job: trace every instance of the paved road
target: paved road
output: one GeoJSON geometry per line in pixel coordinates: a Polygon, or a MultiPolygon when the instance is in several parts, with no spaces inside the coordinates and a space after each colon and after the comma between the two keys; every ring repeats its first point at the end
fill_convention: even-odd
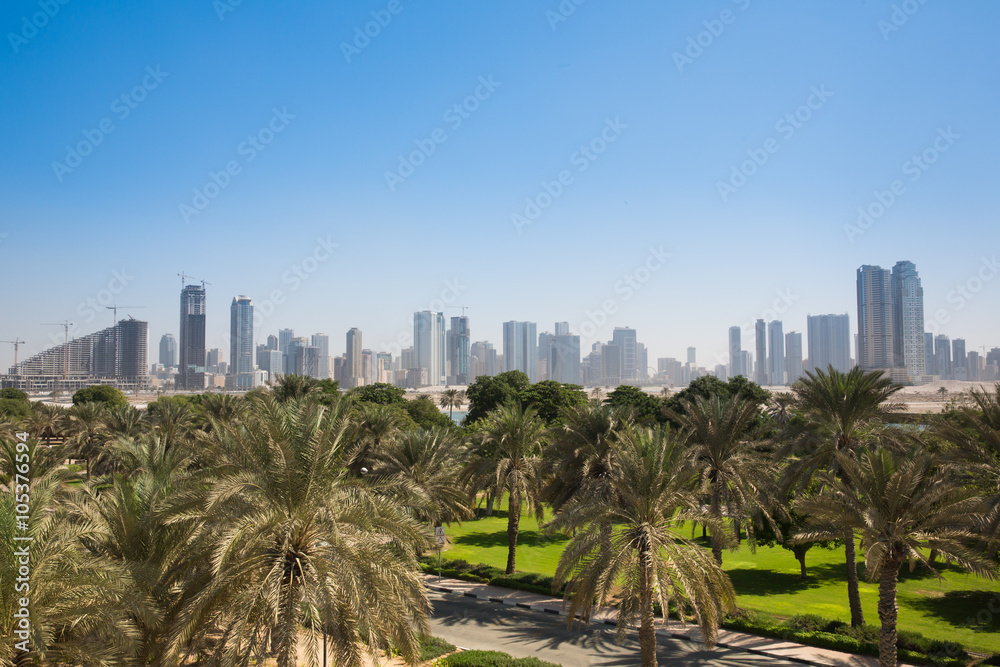
{"type": "MultiPolygon", "coordinates": [[[[605,666],[628,667],[641,665],[636,634],[632,634],[623,647],[615,643],[615,627],[596,625],[577,630],[568,630],[564,618],[550,614],[484,601],[448,593],[430,592],[434,610],[431,626],[432,634],[463,648],[503,651],[517,657],[536,657],[568,667],[586,667],[605,666]]],[[[707,649],[702,644],[658,637],[660,666],[710,665],[750,667],[781,665],[801,667],[800,663],[789,662],[747,652],[728,649],[707,649]]]]}

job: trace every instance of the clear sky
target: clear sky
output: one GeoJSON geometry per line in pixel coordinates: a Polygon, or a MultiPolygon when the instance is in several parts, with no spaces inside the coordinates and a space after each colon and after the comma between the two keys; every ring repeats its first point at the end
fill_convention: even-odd
{"type": "MultiPolygon", "coordinates": [[[[914,261],[923,281],[929,330],[967,339],[969,350],[1000,345],[997,186],[1000,145],[1000,4],[991,0],[738,1],[358,1],[178,0],[168,1],[6,0],[0,10],[0,101],[5,125],[0,152],[0,253],[6,274],[0,340],[27,339],[20,358],[61,340],[62,328],[41,324],[71,319],[79,336],[113,324],[107,303],[146,307],[119,310],[149,322],[151,362],[161,334],[176,333],[181,271],[208,283],[208,346],[228,349],[229,305],[236,294],[251,296],[260,312],[259,340],[282,328],[331,334],[331,354],[341,354],[347,329],[362,328],[365,347],[381,350],[412,332],[412,312],[446,304],[448,318],[467,305],[474,339],[500,343],[503,320],[537,321],[539,333],[564,320],[589,343],[610,338],[613,326],[634,326],[653,360],[697,346],[702,365],[725,362],[727,327],[778,314],[786,331],[804,331],[806,314],[849,312],[856,328],[855,270],[861,265],[914,261]]],[[[13,347],[2,345],[0,365],[12,363],[13,347]]]]}

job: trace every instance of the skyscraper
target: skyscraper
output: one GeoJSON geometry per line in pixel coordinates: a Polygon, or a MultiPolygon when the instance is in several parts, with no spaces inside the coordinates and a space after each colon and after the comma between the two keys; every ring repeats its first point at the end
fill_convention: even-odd
{"type": "Polygon", "coordinates": [[[767,369],[767,346],[766,325],[764,319],[758,319],[755,324],[756,369],[755,378],[755,382],[759,385],[763,386],[768,384],[767,369]]]}
{"type": "MultiPolygon", "coordinates": [[[[575,384],[581,384],[581,360],[580,339],[579,335],[570,335],[566,327],[566,333],[558,333],[550,339],[548,360],[549,379],[562,383],[575,384]]],[[[558,322],[555,327],[560,330],[558,322]]]]}
{"type": "Polygon", "coordinates": [[[952,365],[950,341],[948,336],[942,334],[935,337],[935,374],[940,376],[944,380],[952,379],[952,365]]]}
{"type": "Polygon", "coordinates": [[[311,342],[312,346],[317,348],[319,372],[319,379],[328,379],[330,375],[329,338],[328,334],[318,333],[311,336],[311,342]]]}
{"type": "Polygon", "coordinates": [[[180,328],[178,371],[175,382],[176,389],[202,391],[205,385],[204,380],[206,352],[205,345],[206,311],[206,294],[204,286],[194,285],[183,286],[180,298],[180,328]]]}
{"type": "MultiPolygon", "coordinates": [[[[611,343],[617,347],[621,356],[618,366],[621,382],[635,384],[638,379],[638,369],[637,365],[638,357],[637,335],[636,330],[628,327],[614,327],[611,343]]],[[[691,356],[691,347],[687,353],[691,356]]]]}
{"type": "Polygon", "coordinates": [[[847,373],[851,366],[851,337],[849,319],[847,314],[839,315],[831,314],[827,315],[807,316],[807,326],[809,369],[814,372],[820,370],[827,372],[830,366],[842,373],[847,373]]]}
{"type": "Polygon", "coordinates": [[[291,342],[295,337],[293,329],[280,329],[278,333],[278,348],[282,355],[282,367],[278,369],[272,369],[272,372],[279,374],[290,374],[293,372],[290,368],[288,353],[291,342]]]}
{"type": "Polygon", "coordinates": [[[570,335],[570,330],[568,322],[555,322],[555,335],[570,335]]]}
{"type": "Polygon", "coordinates": [[[233,377],[234,387],[239,390],[247,390],[253,388],[254,384],[253,343],[253,305],[251,299],[241,295],[233,299],[231,307],[230,355],[229,375],[233,377]]]}
{"type": "Polygon", "coordinates": [[[742,365],[743,360],[742,355],[741,330],[740,326],[733,326],[729,328],[729,353],[730,367],[729,374],[733,377],[747,374],[742,365]]]}
{"type": "Polygon", "coordinates": [[[936,375],[936,365],[934,349],[934,336],[932,332],[924,332],[924,339],[925,363],[925,373],[928,375],[936,375]]]}
{"type": "Polygon", "coordinates": [[[352,388],[363,386],[364,382],[363,377],[362,334],[361,330],[357,328],[352,328],[347,332],[346,339],[346,362],[344,384],[345,388],[352,388]]]}
{"type": "Polygon", "coordinates": [[[468,317],[451,317],[451,327],[447,334],[447,348],[449,367],[449,383],[464,385],[469,384],[471,344],[471,337],[468,317]]]}
{"type": "Polygon", "coordinates": [[[900,261],[895,264],[891,276],[893,319],[893,340],[894,368],[905,368],[912,382],[917,383],[925,373],[923,293],[920,279],[914,264],[908,261],[900,261]]]}
{"type": "Polygon", "coordinates": [[[890,272],[878,266],[863,265],[857,271],[858,335],[858,365],[865,370],[879,370],[890,369],[894,367],[892,295],[890,272]]]}
{"type": "Polygon", "coordinates": [[[165,368],[175,367],[177,364],[177,342],[173,334],[163,334],[160,340],[159,347],[159,363],[165,368]]]}
{"type": "Polygon", "coordinates": [[[783,385],[785,382],[785,359],[783,325],[782,321],[773,321],[768,324],[768,334],[769,350],[770,354],[768,360],[768,380],[771,385],[783,385]]]}
{"type": "Polygon", "coordinates": [[[533,384],[537,381],[538,350],[537,341],[537,325],[533,322],[508,321],[503,324],[503,354],[506,371],[517,370],[524,372],[533,384]]]}
{"type": "Polygon", "coordinates": [[[696,365],[696,360],[697,356],[695,347],[687,347],[687,363],[694,365],[696,365]]]}
{"type": "Polygon", "coordinates": [[[446,335],[443,312],[419,311],[414,314],[414,342],[415,368],[420,368],[426,371],[428,386],[441,386],[445,381],[445,368],[446,364],[445,349],[445,339],[446,335]]]}
{"type": "Polygon", "coordinates": [[[787,384],[792,385],[802,376],[803,370],[803,356],[802,333],[792,331],[785,335],[785,352],[786,358],[785,369],[787,376],[787,384]]]}
{"type": "Polygon", "coordinates": [[[952,340],[952,378],[956,380],[964,380],[968,379],[966,360],[966,343],[964,339],[958,338],[952,340]]]}

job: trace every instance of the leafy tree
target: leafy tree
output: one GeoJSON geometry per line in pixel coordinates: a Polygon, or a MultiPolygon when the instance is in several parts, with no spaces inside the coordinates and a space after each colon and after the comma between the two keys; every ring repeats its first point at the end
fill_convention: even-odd
{"type": "Polygon", "coordinates": [[[22,420],[29,418],[31,413],[31,405],[27,400],[23,400],[12,398],[0,398],[0,416],[7,416],[13,419],[22,420]]]}
{"type": "Polygon", "coordinates": [[[496,376],[480,376],[467,388],[466,393],[469,403],[469,410],[462,424],[466,426],[476,423],[484,418],[491,412],[502,406],[512,402],[520,402],[520,393],[530,385],[530,381],[527,375],[520,371],[515,370],[502,373],[496,376]]]}
{"type": "Polygon", "coordinates": [[[508,528],[508,554],[506,574],[515,573],[517,543],[522,504],[541,521],[544,514],[542,502],[542,478],[540,472],[541,453],[545,427],[533,408],[522,409],[517,403],[511,403],[496,410],[488,416],[481,438],[470,450],[470,461],[464,474],[473,493],[486,489],[493,498],[500,498],[505,492],[509,493],[508,528]]]}
{"type": "MultiPolygon", "coordinates": [[[[793,508],[796,501],[795,496],[789,495],[779,510],[773,514],[774,525],[770,522],[762,522],[756,533],[756,537],[758,545],[771,547],[778,546],[791,552],[800,565],[800,579],[807,580],[808,576],[806,561],[806,556],[809,550],[816,546],[827,549],[833,549],[840,541],[835,540],[791,541],[791,536],[802,533],[805,529],[807,518],[793,508]]],[[[815,488],[802,492],[802,498],[806,498],[806,494],[815,495],[815,488]]]]}
{"type": "Polygon", "coordinates": [[[346,395],[355,403],[370,403],[384,405],[402,405],[406,402],[404,389],[385,383],[373,383],[375,384],[365,385],[349,390],[346,395]]]}
{"type": "Polygon", "coordinates": [[[455,428],[455,424],[453,420],[440,411],[429,396],[423,395],[415,399],[406,401],[404,408],[411,419],[419,428],[430,429],[437,427],[440,428],[455,428]]]}
{"type": "MultiPolygon", "coordinates": [[[[869,372],[855,366],[847,374],[830,367],[825,371],[807,372],[792,388],[805,422],[804,434],[788,443],[778,455],[782,458],[798,453],[785,469],[785,485],[797,484],[801,488],[809,488],[820,471],[839,470],[840,454],[851,458],[876,442],[891,442],[891,436],[899,433],[898,429],[888,430],[882,418],[899,407],[889,399],[901,388],[879,372],[869,372]]],[[[856,544],[853,529],[844,533],[849,601],[852,627],[865,625],[860,599],[856,561],[856,544]]]]}
{"type": "MultiPolygon", "coordinates": [[[[723,399],[738,395],[758,406],[763,406],[768,402],[771,396],[770,392],[739,374],[725,383],[714,376],[702,376],[692,381],[689,386],[667,398],[665,402],[667,414],[678,413],[683,410],[684,404],[698,397],[709,399],[717,396],[723,399]]],[[[768,426],[768,419],[760,413],[747,429],[756,432],[768,426]]],[[[671,420],[672,425],[680,426],[680,424],[671,420]]]]}
{"type": "Polygon", "coordinates": [[[0,399],[10,399],[27,402],[29,400],[27,392],[14,388],[5,388],[0,390],[0,399]]]}
{"type": "Polygon", "coordinates": [[[882,448],[872,451],[865,451],[854,457],[848,452],[838,452],[836,456],[840,475],[824,471],[820,476],[825,489],[822,494],[807,498],[796,504],[796,509],[809,517],[807,527],[795,540],[836,539],[847,531],[860,533],[868,579],[879,582],[879,659],[881,667],[897,667],[897,624],[898,608],[896,594],[898,572],[904,562],[923,565],[938,575],[924,554],[929,548],[982,577],[995,578],[995,564],[976,555],[966,544],[977,537],[981,504],[974,491],[955,486],[934,455],[919,452],[914,455],[896,454],[882,448]]]}
{"type": "Polygon", "coordinates": [[[206,578],[193,584],[195,592],[179,616],[167,657],[173,665],[182,664],[187,644],[211,638],[217,643],[207,661],[213,664],[244,665],[273,656],[279,667],[296,665],[296,647],[303,646],[308,664],[317,664],[321,635],[332,638],[333,664],[354,667],[363,665],[363,651],[396,649],[411,663],[419,656],[419,635],[427,633],[430,607],[414,554],[431,542],[425,529],[373,479],[357,480],[348,474],[346,465],[354,448],[348,437],[347,401],[328,409],[311,400],[267,398],[253,402],[241,425],[214,420],[201,442],[216,463],[213,480],[204,489],[200,502],[204,527],[192,548],[192,561],[210,563],[206,578]]]}
{"type": "Polygon", "coordinates": [[[657,666],[654,603],[659,602],[665,621],[671,599],[681,610],[692,609],[707,643],[714,644],[722,617],[735,607],[735,593],[728,577],[711,556],[673,530],[678,520],[699,513],[699,501],[692,489],[696,474],[688,464],[683,444],[664,429],[638,428],[624,431],[608,480],[610,492],[601,497],[577,497],[570,501],[549,525],[552,529],[576,532],[560,558],[553,585],[556,589],[566,581],[569,600],[568,618],[571,625],[578,613],[588,621],[595,607],[617,604],[618,638],[623,641],[629,628],[639,621],[639,639],[643,667],[657,666]]]}
{"type": "Polygon", "coordinates": [[[663,401],[647,393],[638,387],[629,385],[619,385],[614,391],[610,392],[604,402],[613,408],[620,409],[626,408],[631,410],[636,423],[644,425],[654,425],[663,420],[663,401]]]}
{"type": "Polygon", "coordinates": [[[551,426],[560,422],[563,411],[572,409],[584,405],[588,402],[586,394],[579,385],[565,384],[549,380],[544,380],[531,385],[521,391],[519,396],[522,406],[533,407],[546,425],[551,426]]]}
{"type": "Polygon", "coordinates": [[[128,401],[124,394],[117,388],[107,385],[94,385],[76,391],[72,398],[73,405],[76,406],[85,403],[98,403],[106,405],[109,407],[128,406],[128,401]]]}

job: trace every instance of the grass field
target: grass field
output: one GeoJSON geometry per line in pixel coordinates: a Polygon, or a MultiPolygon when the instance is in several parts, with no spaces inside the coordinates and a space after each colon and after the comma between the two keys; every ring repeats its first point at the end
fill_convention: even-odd
{"type": "MultiPolygon", "coordinates": [[[[800,580],[798,563],[791,552],[780,547],[759,548],[752,554],[745,544],[740,551],[723,553],[723,565],[737,590],[739,607],[786,617],[808,613],[818,614],[829,619],[850,621],[846,592],[846,570],[842,548],[834,550],[814,548],[807,553],[808,581],[800,580]]],[[[924,570],[909,573],[904,566],[898,589],[899,628],[920,632],[930,638],[959,642],[969,649],[982,652],[1000,652],[1000,583],[979,578],[947,565],[940,569],[943,580],[924,570]]],[[[506,512],[447,527],[449,545],[443,556],[505,568],[507,555],[506,512]]],[[[533,517],[522,515],[517,555],[517,570],[552,575],[567,539],[546,535],[533,517]]],[[[878,625],[877,609],[878,585],[861,580],[861,592],[866,622],[878,625]]]]}

